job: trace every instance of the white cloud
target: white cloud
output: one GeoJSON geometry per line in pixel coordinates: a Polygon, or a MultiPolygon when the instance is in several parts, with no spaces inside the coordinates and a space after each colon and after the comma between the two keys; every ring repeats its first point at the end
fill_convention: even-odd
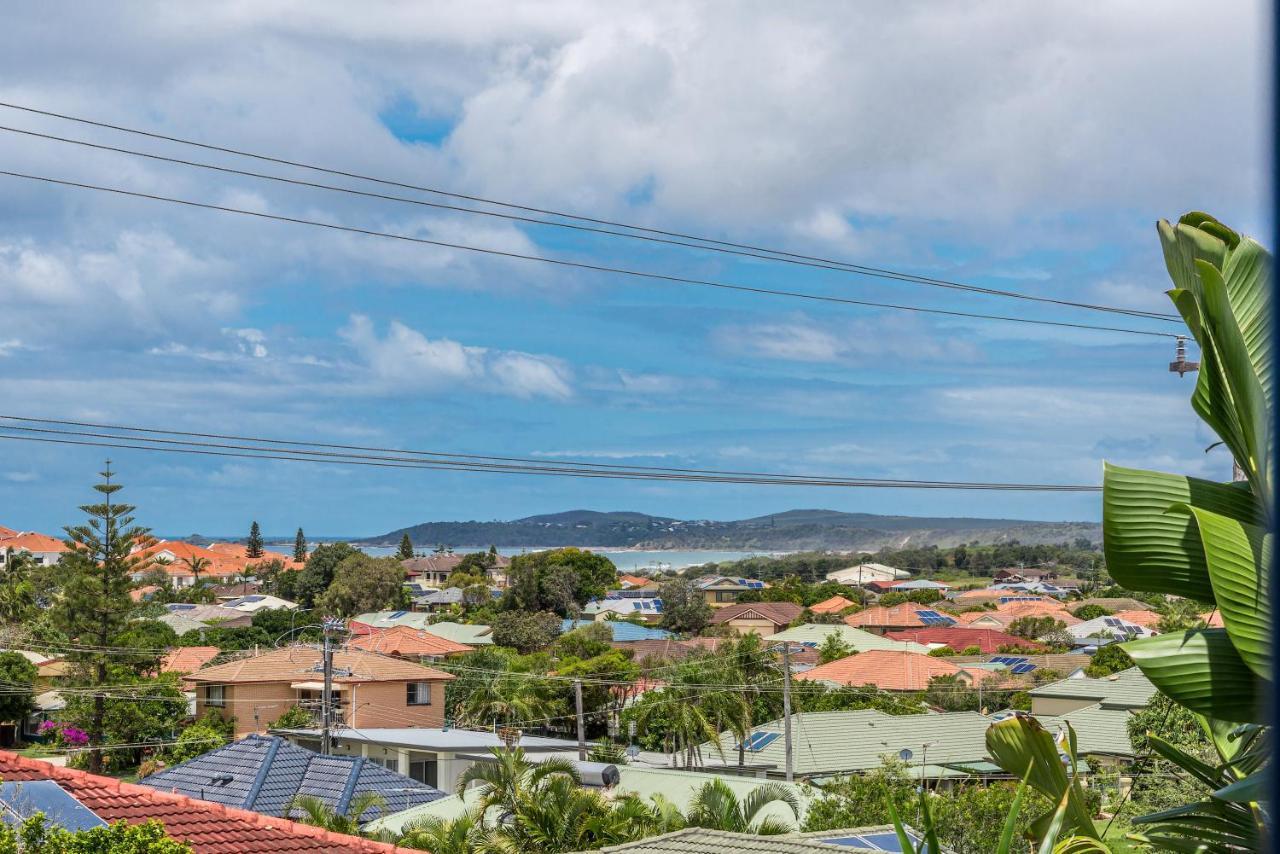
{"type": "Polygon", "coordinates": [[[908,361],[938,360],[951,358],[978,359],[981,353],[971,342],[946,337],[913,319],[890,315],[876,320],[827,321],[819,322],[801,313],[782,321],[721,326],[712,333],[712,340],[722,351],[761,358],[813,363],[856,362],[872,362],[887,357],[908,361]]]}
{"type": "Polygon", "coordinates": [[[535,457],[558,458],[597,459],[621,460],[626,459],[664,459],[677,456],[676,452],[666,451],[644,450],[557,450],[555,451],[534,451],[531,455],[535,457]]]}
{"type": "Polygon", "coordinates": [[[407,390],[475,388],[522,398],[540,397],[563,400],[573,396],[571,369],[560,360],[550,356],[469,346],[447,338],[431,339],[397,321],[391,321],[385,337],[380,337],[371,320],[364,315],[353,315],[340,334],[358,354],[370,380],[383,389],[398,387],[407,390]]]}

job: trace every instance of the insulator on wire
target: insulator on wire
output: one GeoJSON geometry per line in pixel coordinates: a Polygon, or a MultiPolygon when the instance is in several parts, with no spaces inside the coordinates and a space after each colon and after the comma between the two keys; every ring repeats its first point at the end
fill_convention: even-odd
{"type": "Polygon", "coordinates": [[[1177,336],[1176,342],[1175,359],[1169,365],[1169,371],[1177,373],[1182,376],[1189,372],[1196,372],[1199,368],[1199,361],[1188,361],[1186,348],[1187,336],[1177,336]]]}

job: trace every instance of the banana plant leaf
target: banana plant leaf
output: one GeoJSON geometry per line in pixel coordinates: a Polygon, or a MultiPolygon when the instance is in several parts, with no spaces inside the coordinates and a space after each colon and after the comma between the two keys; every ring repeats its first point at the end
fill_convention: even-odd
{"type": "Polygon", "coordinates": [[[1052,854],[1112,854],[1112,849],[1099,840],[1088,837],[1072,836],[1059,842],[1052,848],[1052,854]]]}
{"type": "Polygon", "coordinates": [[[1269,691],[1269,686],[1257,678],[1237,652],[1225,629],[1196,629],[1181,633],[1170,633],[1128,642],[1121,645],[1156,688],[1176,702],[1199,714],[1228,721],[1265,723],[1259,700],[1269,691]]]}
{"type": "Polygon", "coordinates": [[[1220,800],[1236,803],[1248,803],[1268,800],[1268,792],[1270,769],[1255,772],[1249,776],[1214,791],[1213,797],[1220,800]]]}
{"type": "MultiPolygon", "coordinates": [[[[1030,786],[1044,794],[1056,805],[1066,798],[1064,817],[1065,827],[1074,834],[1097,838],[1097,832],[1078,781],[1074,776],[1069,776],[1060,755],[1065,752],[1073,764],[1076,753],[1076,736],[1069,724],[1067,730],[1067,744],[1060,747],[1052,735],[1035,718],[1020,714],[988,727],[986,738],[987,749],[996,763],[1012,775],[1026,779],[1030,786]]],[[[1038,839],[1046,838],[1055,812],[1049,812],[1033,821],[1030,826],[1038,839]]]]}
{"type": "Polygon", "coordinates": [[[1208,603],[1214,602],[1213,587],[1200,537],[1193,518],[1184,513],[1169,512],[1177,504],[1206,509],[1229,518],[1252,524],[1260,522],[1260,512],[1252,492],[1240,485],[1223,484],[1201,479],[1106,464],[1104,471],[1103,496],[1103,523],[1104,551],[1109,573],[1123,586],[1133,589],[1174,594],[1208,603]]]}
{"type": "Polygon", "coordinates": [[[1271,554],[1271,536],[1262,526],[1243,523],[1206,509],[1187,505],[1179,505],[1174,509],[1191,514],[1195,520],[1219,611],[1230,639],[1243,660],[1259,678],[1271,680],[1271,619],[1267,580],[1271,554]]]}

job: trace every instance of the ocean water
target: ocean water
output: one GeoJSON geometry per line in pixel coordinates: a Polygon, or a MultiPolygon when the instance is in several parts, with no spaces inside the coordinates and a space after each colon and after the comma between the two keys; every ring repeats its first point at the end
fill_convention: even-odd
{"type": "MultiPolygon", "coordinates": [[[[589,549],[608,558],[624,573],[645,570],[677,570],[709,563],[729,562],[755,556],[781,554],[777,552],[724,551],[714,550],[627,550],[589,549]]],[[[372,556],[385,556],[394,555],[398,549],[391,547],[370,547],[361,549],[372,556]]],[[[498,548],[501,555],[512,556],[539,549],[509,548],[498,548]]],[[[455,552],[462,553],[487,550],[487,547],[455,547],[455,552]]]]}

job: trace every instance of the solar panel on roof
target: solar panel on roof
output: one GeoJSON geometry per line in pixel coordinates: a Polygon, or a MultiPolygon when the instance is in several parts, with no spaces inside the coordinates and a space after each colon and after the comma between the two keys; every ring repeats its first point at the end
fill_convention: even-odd
{"type": "Polygon", "coordinates": [[[388,619],[397,619],[404,616],[408,612],[402,610],[393,612],[389,615],[388,619]]]}
{"type": "Polygon", "coordinates": [[[262,595],[251,595],[243,597],[242,602],[251,603],[263,601],[266,597],[262,595]]]}
{"type": "Polygon", "coordinates": [[[1118,619],[1113,617],[1104,617],[1104,623],[1109,626],[1119,628],[1123,626],[1123,622],[1118,619]]]}
{"type": "MultiPolygon", "coordinates": [[[[849,836],[826,838],[820,839],[822,843],[844,847],[868,849],[878,851],[901,853],[903,850],[895,832],[875,832],[849,836]]],[[[921,839],[918,834],[908,830],[906,834],[915,846],[919,846],[921,839]]]]}
{"type": "Polygon", "coordinates": [[[1032,671],[1036,669],[1037,665],[1028,663],[1023,663],[1017,665],[1012,668],[1012,673],[1016,675],[1024,674],[1032,671]]]}
{"type": "Polygon", "coordinates": [[[746,750],[752,752],[757,752],[778,738],[780,734],[776,732],[757,731],[750,735],[743,745],[746,750]]]}
{"type": "Polygon", "coordinates": [[[23,782],[7,782],[0,785],[0,819],[6,824],[15,825],[36,813],[43,813],[50,824],[72,831],[77,831],[106,826],[106,822],[52,780],[35,780],[23,782]]]}

